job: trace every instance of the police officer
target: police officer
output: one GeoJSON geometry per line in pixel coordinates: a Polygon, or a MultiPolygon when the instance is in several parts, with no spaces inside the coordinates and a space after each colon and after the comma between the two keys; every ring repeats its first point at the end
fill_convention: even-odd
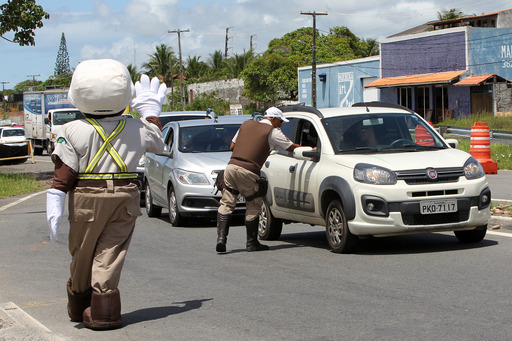
{"type": "Polygon", "coordinates": [[[64,208],[65,195],[69,192],[69,251],[72,257],[70,268],[71,276],[67,283],[68,303],[68,314],[72,321],[82,321],[85,327],[96,330],[116,328],[122,326],[120,293],[118,287],[125,256],[133,234],[136,218],[141,215],[139,204],[140,197],[136,169],[139,160],[145,152],[162,152],[164,148],[159,117],[166,90],[165,84],[160,85],[157,78],[151,80],[144,74],[134,87],[127,68],[116,60],[87,60],[79,64],[73,75],[68,95],[68,100],[83,113],[86,118],[65,124],[52,156],[55,166],[52,188],[47,192],[47,214],[52,242],[57,240],[58,228],[64,208]],[[129,104],[143,116],[140,120],[121,116],[124,110],[129,104]]]}
{"type": "Polygon", "coordinates": [[[265,193],[259,190],[261,184],[257,182],[260,177],[260,169],[275,145],[290,152],[301,145],[293,143],[279,130],[283,122],[288,122],[280,109],[272,107],[266,110],[264,117],[261,121],[245,121],[233,138],[230,148],[233,152],[230,160],[224,172],[224,180],[225,188],[222,192],[222,197],[217,216],[217,237],[216,252],[226,252],[226,245],[232,214],[235,208],[238,194],[246,197],[246,208],[245,221],[247,237],[246,250],[250,252],[268,250],[269,246],[259,243],[258,238],[259,213],[265,193]]]}

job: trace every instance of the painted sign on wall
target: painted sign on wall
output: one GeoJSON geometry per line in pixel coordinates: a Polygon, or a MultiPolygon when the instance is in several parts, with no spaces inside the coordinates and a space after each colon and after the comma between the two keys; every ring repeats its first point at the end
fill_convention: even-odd
{"type": "Polygon", "coordinates": [[[351,107],[354,103],[354,72],[343,72],[338,74],[338,91],[339,107],[351,107]]]}

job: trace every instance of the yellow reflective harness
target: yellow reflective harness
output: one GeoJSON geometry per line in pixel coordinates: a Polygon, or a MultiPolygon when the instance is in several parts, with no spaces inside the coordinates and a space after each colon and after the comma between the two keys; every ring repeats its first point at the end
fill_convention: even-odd
{"type": "Polygon", "coordinates": [[[126,123],[126,120],[121,120],[111,134],[107,136],[106,132],[100,124],[94,118],[86,118],[86,121],[90,123],[96,130],[104,142],[91,160],[83,173],[79,173],[77,177],[79,179],[95,180],[108,179],[137,179],[137,173],[127,173],[127,167],[124,161],[111,144],[112,140],[120,134],[125,127],[126,123]],[[106,151],[108,152],[120,169],[120,173],[92,173],[92,172],[106,151]]]}

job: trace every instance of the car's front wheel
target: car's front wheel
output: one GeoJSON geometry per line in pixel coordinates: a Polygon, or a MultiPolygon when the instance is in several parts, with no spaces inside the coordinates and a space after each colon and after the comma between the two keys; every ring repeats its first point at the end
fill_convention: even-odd
{"type": "Polygon", "coordinates": [[[281,220],[274,217],[271,212],[268,203],[264,199],[259,216],[259,221],[258,234],[261,240],[276,240],[280,237],[282,230],[282,224],[283,224],[281,220]]]}
{"type": "Polygon", "coordinates": [[[338,253],[349,253],[354,250],[357,244],[358,238],[349,231],[343,208],[340,201],[336,200],[333,200],[328,207],[325,219],[327,240],[333,252],[338,253]]]}
{"type": "Polygon", "coordinates": [[[469,230],[455,231],[454,232],[455,235],[458,240],[463,243],[476,243],[481,241],[485,237],[487,230],[487,225],[482,225],[473,230],[469,230]]]}
{"type": "Polygon", "coordinates": [[[168,198],[169,215],[170,223],[176,227],[181,226],[185,223],[185,219],[180,213],[178,209],[178,205],[175,191],[172,185],[169,189],[168,198]]]}
{"type": "Polygon", "coordinates": [[[145,188],[145,206],[147,214],[150,217],[157,217],[161,215],[162,207],[153,204],[152,193],[149,185],[146,181],[145,188]]]}

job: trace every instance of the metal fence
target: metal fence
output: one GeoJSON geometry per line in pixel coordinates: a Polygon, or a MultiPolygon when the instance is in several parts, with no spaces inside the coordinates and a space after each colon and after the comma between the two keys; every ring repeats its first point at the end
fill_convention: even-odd
{"type": "MultiPolygon", "coordinates": [[[[471,134],[471,128],[458,127],[448,126],[439,126],[438,128],[442,136],[448,135],[461,137],[470,139],[471,134]]],[[[512,144],[512,132],[509,131],[493,130],[490,129],[489,132],[491,143],[495,143],[512,144]]]]}

